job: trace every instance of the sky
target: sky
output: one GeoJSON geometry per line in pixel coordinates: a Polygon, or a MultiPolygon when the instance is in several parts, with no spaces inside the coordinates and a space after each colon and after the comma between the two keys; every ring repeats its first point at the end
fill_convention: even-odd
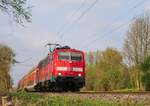
{"type": "Polygon", "coordinates": [[[48,48],[44,46],[48,43],[59,43],[62,45],[69,45],[70,47],[85,51],[85,52],[90,51],[103,50],[109,47],[117,48],[118,50],[122,50],[124,40],[126,36],[126,32],[127,32],[134,18],[146,12],[150,11],[150,0],[27,0],[27,4],[32,7],[32,23],[24,23],[24,27],[21,26],[12,21],[12,19],[6,14],[1,12],[0,17],[0,43],[6,44],[12,48],[16,54],[16,60],[23,62],[22,64],[17,64],[13,65],[11,69],[11,73],[15,86],[17,86],[18,81],[34,66],[43,58],[48,54],[48,48]]]}

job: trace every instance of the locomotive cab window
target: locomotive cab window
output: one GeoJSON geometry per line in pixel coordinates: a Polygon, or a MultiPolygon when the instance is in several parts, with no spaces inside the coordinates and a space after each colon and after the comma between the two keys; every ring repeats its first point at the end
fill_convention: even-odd
{"type": "Polygon", "coordinates": [[[74,61],[81,61],[82,60],[82,56],[81,53],[77,53],[73,52],[71,54],[71,60],[74,61]]]}
{"type": "Polygon", "coordinates": [[[66,60],[77,61],[81,61],[82,59],[82,54],[81,53],[71,52],[59,52],[58,55],[58,60],[66,60]]]}
{"type": "Polygon", "coordinates": [[[58,55],[58,59],[61,60],[69,60],[70,56],[69,57],[69,52],[59,52],[58,55]]]}

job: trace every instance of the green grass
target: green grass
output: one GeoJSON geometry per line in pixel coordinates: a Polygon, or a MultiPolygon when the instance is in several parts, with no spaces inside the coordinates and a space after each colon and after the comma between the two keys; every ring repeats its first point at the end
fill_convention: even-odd
{"type": "Polygon", "coordinates": [[[13,98],[15,106],[144,106],[141,104],[130,104],[125,102],[123,103],[119,103],[111,101],[107,101],[94,99],[95,100],[78,97],[70,96],[66,96],[59,94],[48,94],[32,93],[20,92],[18,93],[12,93],[11,95],[13,98]]]}

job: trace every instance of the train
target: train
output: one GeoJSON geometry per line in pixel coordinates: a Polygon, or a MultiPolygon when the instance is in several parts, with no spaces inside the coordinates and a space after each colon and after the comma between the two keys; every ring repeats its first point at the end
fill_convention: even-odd
{"type": "Polygon", "coordinates": [[[43,59],[39,62],[37,66],[32,68],[29,72],[29,73],[24,76],[19,82],[18,87],[19,90],[34,91],[41,91],[60,92],[65,91],[65,92],[69,91],[76,92],[74,91],[79,91],[81,88],[85,86],[85,65],[84,52],[76,49],[71,48],[68,46],[60,46],[59,44],[48,44],[50,48],[48,55],[43,59]],[[52,51],[50,46],[54,45],[55,45],[55,47],[52,51]]]}

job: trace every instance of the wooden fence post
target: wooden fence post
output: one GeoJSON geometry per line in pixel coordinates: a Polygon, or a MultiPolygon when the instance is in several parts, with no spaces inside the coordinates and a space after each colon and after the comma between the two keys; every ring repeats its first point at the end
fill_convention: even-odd
{"type": "Polygon", "coordinates": [[[9,96],[5,96],[3,97],[2,98],[2,106],[13,106],[12,102],[12,98],[9,96]]]}

